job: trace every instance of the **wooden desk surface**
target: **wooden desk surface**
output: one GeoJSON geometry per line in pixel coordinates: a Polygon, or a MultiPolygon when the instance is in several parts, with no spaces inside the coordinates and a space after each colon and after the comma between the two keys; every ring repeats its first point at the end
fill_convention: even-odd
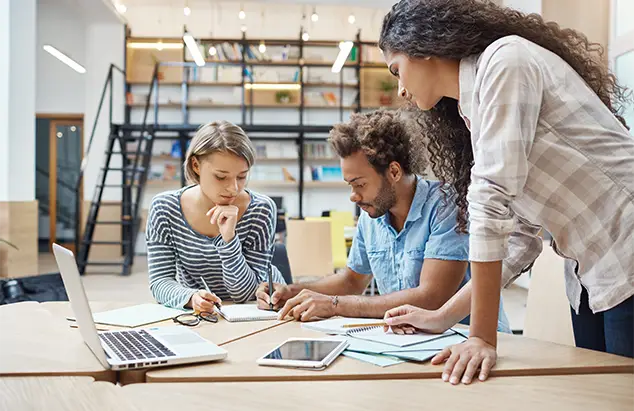
{"type": "Polygon", "coordinates": [[[91,377],[10,377],[8,378],[0,378],[0,411],[37,411],[41,410],[54,411],[130,411],[138,409],[128,400],[121,395],[121,389],[108,382],[101,382],[95,383],[91,377]]]}
{"type": "Polygon", "coordinates": [[[275,382],[225,383],[136,384],[122,388],[123,396],[141,410],[154,411],[181,409],[196,410],[210,407],[235,411],[268,410],[284,411],[309,410],[329,410],[364,411],[397,409],[454,410],[484,411],[512,409],[516,411],[576,411],[580,410],[629,411],[634,407],[634,374],[594,374],[589,375],[513,377],[495,377],[484,383],[476,382],[470,385],[453,386],[436,379],[365,381],[275,382]]]}
{"type": "MultiPolygon", "coordinates": [[[[228,353],[227,359],[221,362],[187,366],[171,367],[147,372],[147,382],[226,382],[249,381],[354,380],[420,378],[440,378],[443,366],[433,366],[428,362],[420,364],[410,362],[383,368],[353,359],[341,356],[325,370],[319,371],[258,366],[256,360],[287,339],[293,337],[324,337],[324,334],[301,328],[301,323],[291,322],[244,339],[230,343],[224,346],[228,353]]],[[[587,374],[596,373],[634,373],[634,360],[628,358],[510,335],[499,334],[498,362],[491,375],[498,376],[587,374]]]]}
{"type": "MultiPolygon", "coordinates": [[[[191,328],[197,332],[204,338],[220,346],[245,338],[277,326],[283,324],[283,322],[277,321],[267,321],[237,322],[231,323],[220,317],[218,323],[211,323],[203,321],[197,326],[191,328]]],[[[40,304],[57,317],[63,319],[73,315],[69,302],[50,302],[40,304]]],[[[142,369],[141,370],[119,371],[118,375],[120,384],[142,383],[146,379],[145,375],[148,370],[142,369]]],[[[117,302],[90,302],[93,313],[126,307],[134,304],[117,302]]],[[[161,322],[145,326],[145,327],[166,326],[178,326],[171,319],[161,322]]],[[[99,325],[100,328],[115,329],[122,329],[119,327],[112,327],[99,325]]],[[[79,335],[78,329],[73,330],[79,335]]]]}
{"type": "Polygon", "coordinates": [[[116,382],[116,373],[103,367],[95,357],[83,340],[79,332],[70,328],[66,321],[57,317],[36,302],[26,302],[0,306],[0,376],[89,376],[99,380],[116,382]]]}
{"type": "Polygon", "coordinates": [[[95,411],[172,411],[180,409],[195,410],[212,408],[244,411],[273,409],[277,411],[316,410],[332,409],[348,411],[367,411],[391,409],[430,409],[484,411],[513,409],[519,411],[575,411],[584,409],[607,411],[630,411],[634,405],[634,374],[593,374],[587,375],[516,377],[492,378],[484,383],[476,382],[468,386],[454,386],[435,379],[365,381],[248,382],[239,384],[227,383],[195,383],[137,384],[121,387],[105,382],[94,382],[90,377],[20,377],[0,378],[0,411],[30,410],[74,411],[78,410],[95,411]]]}

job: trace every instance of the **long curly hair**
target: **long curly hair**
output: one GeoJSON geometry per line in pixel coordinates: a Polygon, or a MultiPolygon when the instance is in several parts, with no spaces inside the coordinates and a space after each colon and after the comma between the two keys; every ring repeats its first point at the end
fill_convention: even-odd
{"type": "MultiPolygon", "coordinates": [[[[589,42],[585,35],[574,30],[561,28],[555,22],[546,22],[538,14],[525,14],[515,10],[498,6],[492,2],[479,0],[400,0],[384,18],[378,47],[385,52],[398,52],[414,58],[433,56],[459,60],[468,56],[481,53],[493,42],[508,35],[518,35],[558,55],[578,73],[619,120],[626,125],[621,113],[628,96],[627,90],[619,85],[602,60],[603,46],[589,42]]],[[[444,183],[450,183],[455,189],[455,194],[446,190],[446,198],[453,197],[458,209],[458,231],[467,232],[468,212],[467,192],[470,181],[470,172],[473,162],[470,133],[459,114],[457,101],[444,96],[433,109],[426,111],[419,110],[417,120],[423,129],[428,142],[429,158],[433,173],[444,183]]]]}

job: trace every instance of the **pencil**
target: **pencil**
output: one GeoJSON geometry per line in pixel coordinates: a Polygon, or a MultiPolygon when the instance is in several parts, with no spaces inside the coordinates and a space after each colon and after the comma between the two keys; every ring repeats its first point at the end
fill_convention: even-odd
{"type": "Polygon", "coordinates": [[[348,324],[342,325],[342,328],[354,328],[373,327],[386,326],[387,324],[383,321],[379,322],[373,323],[368,323],[348,324]]]}

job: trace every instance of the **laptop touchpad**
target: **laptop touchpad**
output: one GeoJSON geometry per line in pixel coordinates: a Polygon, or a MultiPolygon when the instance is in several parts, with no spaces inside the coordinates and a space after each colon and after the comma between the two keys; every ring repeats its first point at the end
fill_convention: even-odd
{"type": "Polygon", "coordinates": [[[173,333],[175,334],[162,334],[161,338],[170,345],[173,346],[187,344],[194,344],[203,342],[207,341],[195,333],[177,333],[179,334],[173,333]]]}

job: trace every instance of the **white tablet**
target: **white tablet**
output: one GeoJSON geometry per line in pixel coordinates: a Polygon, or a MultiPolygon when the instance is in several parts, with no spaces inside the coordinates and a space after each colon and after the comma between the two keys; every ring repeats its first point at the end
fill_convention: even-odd
{"type": "Polygon", "coordinates": [[[327,339],[291,338],[256,361],[259,365],[278,366],[319,369],[323,369],[332,363],[346,348],[348,344],[345,340],[327,339]]]}

